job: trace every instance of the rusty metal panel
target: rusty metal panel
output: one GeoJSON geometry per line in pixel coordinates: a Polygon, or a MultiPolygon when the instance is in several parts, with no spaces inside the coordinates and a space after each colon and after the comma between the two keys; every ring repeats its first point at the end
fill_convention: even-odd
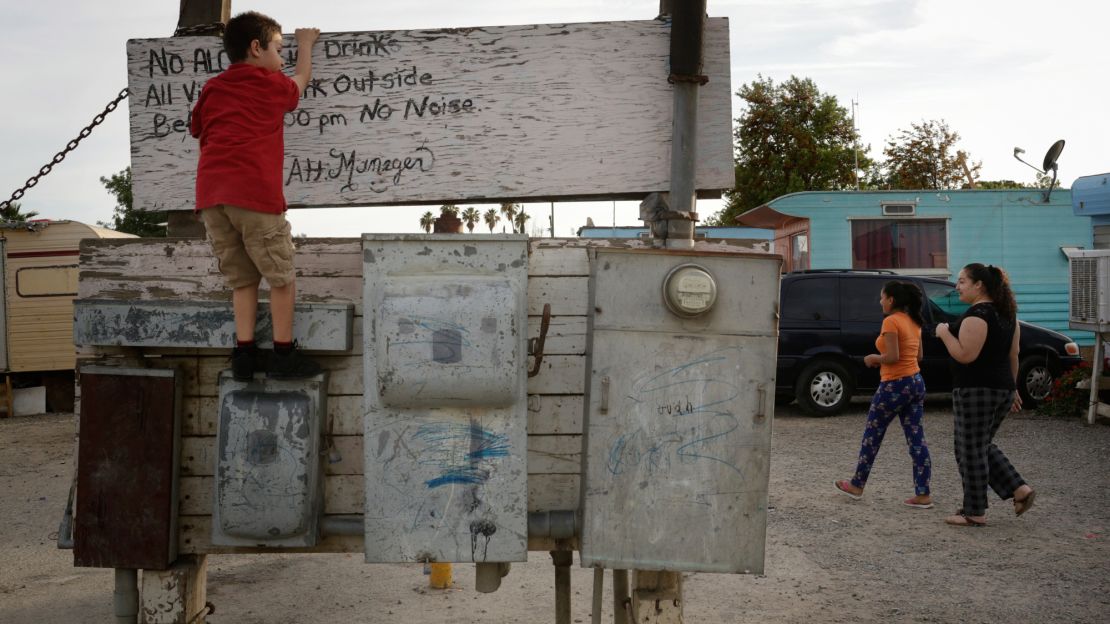
{"type": "Polygon", "coordinates": [[[366,324],[364,353],[365,553],[367,562],[489,562],[524,561],[527,553],[527,413],[525,335],[527,324],[527,237],[520,235],[364,235],[364,307],[366,324]]]}
{"type": "Polygon", "coordinates": [[[165,569],[175,560],[177,551],[177,494],[180,436],[181,376],[177,369],[140,369],[88,366],[80,370],[81,401],[75,529],[74,565],[91,567],[165,569]]]}
{"type": "Polygon", "coordinates": [[[322,468],[322,424],[326,411],[327,372],[308,379],[279,380],[260,377],[248,382],[235,381],[228,371],[222,371],[219,380],[220,393],[217,432],[217,458],[211,543],[218,545],[288,547],[305,547],[316,545],[323,499],[322,468]]]}
{"type": "MultiPolygon", "coordinates": [[[[234,318],[231,304],[222,302],[75,300],[74,305],[74,343],[78,345],[203,348],[231,348],[234,344],[234,318]]],[[[302,348],[309,350],[347,351],[351,349],[353,341],[353,304],[298,303],[295,308],[294,337],[302,348]]],[[[259,304],[256,328],[256,340],[260,346],[272,346],[272,328],[269,304],[264,302],[259,304]]]]}
{"type": "Polygon", "coordinates": [[[760,573],[764,565],[768,478],[777,340],[775,312],[777,306],[779,258],[770,256],[699,256],[677,252],[596,252],[590,290],[589,373],[584,445],[585,462],[582,495],[581,557],[583,565],[620,569],[760,573]],[[698,318],[685,318],[667,311],[662,283],[674,268],[690,262],[702,267],[718,286],[716,306],[698,318]]]}

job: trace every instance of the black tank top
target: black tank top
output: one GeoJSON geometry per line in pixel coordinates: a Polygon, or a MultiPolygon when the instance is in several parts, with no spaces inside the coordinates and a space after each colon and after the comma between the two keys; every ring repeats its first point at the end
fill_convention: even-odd
{"type": "Polygon", "coordinates": [[[965,319],[973,317],[982,319],[987,325],[987,337],[977,358],[969,364],[961,364],[952,359],[952,382],[954,388],[988,388],[1014,390],[1015,386],[1009,358],[1009,354],[1014,332],[1014,322],[1000,318],[992,302],[986,302],[971,306],[958,321],[950,326],[951,333],[958,338],[960,327],[965,319]]]}

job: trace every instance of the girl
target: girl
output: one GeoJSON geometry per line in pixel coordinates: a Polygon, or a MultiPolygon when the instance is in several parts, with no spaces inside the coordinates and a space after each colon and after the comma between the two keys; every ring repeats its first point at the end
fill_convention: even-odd
{"type": "Polygon", "coordinates": [[[879,300],[885,316],[876,345],[879,353],[867,355],[864,360],[865,365],[880,368],[881,381],[872,400],[864,433],[856,471],[852,479],[833,482],[837,490],[855,500],[860,499],[887,428],[896,415],[900,420],[913,462],[914,496],[904,501],[905,505],[921,509],[933,508],[930,492],[931,463],[922,423],[925,386],[920,374],[922,310],[923,297],[917,286],[904,282],[893,281],[885,283],[879,300]]]}

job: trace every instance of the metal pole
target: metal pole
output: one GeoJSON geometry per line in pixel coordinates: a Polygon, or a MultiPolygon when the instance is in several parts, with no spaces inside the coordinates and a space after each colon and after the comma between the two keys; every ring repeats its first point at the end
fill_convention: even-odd
{"type": "Polygon", "coordinates": [[[137,621],[139,608],[138,573],[137,569],[129,569],[115,568],[115,587],[113,597],[114,612],[117,624],[135,624],[137,621]]]}
{"type": "Polygon", "coordinates": [[[706,0],[689,0],[681,3],[661,3],[661,10],[665,10],[671,4],[672,25],[670,55],[670,81],[673,87],[673,124],[672,129],[670,194],[667,218],[666,247],[671,248],[693,248],[696,195],[697,133],[697,113],[700,83],[704,81],[702,73],[702,53],[706,0]]]}
{"type": "Polygon", "coordinates": [[[600,567],[594,568],[593,583],[591,618],[592,624],[601,624],[602,601],[603,595],[604,568],[600,567]]]}
{"type": "Polygon", "coordinates": [[[853,135],[854,173],[856,191],[860,191],[859,176],[858,145],[858,131],[856,117],[856,112],[858,104],[858,100],[854,99],[851,101],[852,107],[853,135]]]}
{"type": "Polygon", "coordinates": [[[573,552],[566,548],[566,543],[559,539],[556,544],[557,550],[550,551],[555,567],[555,592],[556,596],[555,613],[555,624],[571,624],[571,602],[570,567],[573,561],[573,552]]]}
{"type": "Polygon", "coordinates": [[[1087,416],[1087,424],[1092,425],[1096,422],[1097,409],[1100,401],[1099,394],[1099,383],[1102,374],[1103,354],[1103,334],[1096,332],[1095,337],[1096,341],[1094,347],[1092,372],[1088,411],[1087,416]]]}
{"type": "Polygon", "coordinates": [[[628,621],[626,613],[629,595],[628,574],[628,570],[622,570],[614,569],[612,573],[614,624],[627,624],[628,621]]]}

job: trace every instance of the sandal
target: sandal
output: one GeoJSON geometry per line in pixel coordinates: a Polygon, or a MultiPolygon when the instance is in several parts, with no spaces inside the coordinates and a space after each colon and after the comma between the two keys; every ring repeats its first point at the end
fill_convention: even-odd
{"type": "Polygon", "coordinates": [[[903,501],[903,504],[909,507],[917,509],[930,509],[934,507],[934,505],[932,501],[926,503],[918,502],[917,498],[916,496],[910,498],[903,501]]]}
{"type": "Polygon", "coordinates": [[[1030,489],[1030,492],[1023,498],[1019,500],[1015,497],[1013,501],[1015,514],[1018,517],[1027,511],[1033,506],[1036,494],[1036,491],[1030,489]]]}
{"type": "Polygon", "coordinates": [[[834,482],[834,487],[841,493],[852,499],[857,501],[862,499],[862,494],[856,494],[852,492],[847,488],[851,486],[850,482],[846,480],[838,480],[834,482]]]}
{"type": "Polygon", "coordinates": [[[966,527],[983,527],[988,526],[986,522],[974,520],[970,517],[961,513],[959,513],[954,515],[946,517],[944,521],[947,525],[966,527]]]}

